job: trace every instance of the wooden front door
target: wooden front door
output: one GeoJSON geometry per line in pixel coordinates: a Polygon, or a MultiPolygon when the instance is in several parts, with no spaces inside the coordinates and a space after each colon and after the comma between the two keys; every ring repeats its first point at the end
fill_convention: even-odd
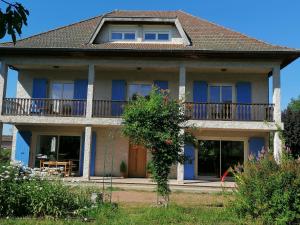
{"type": "Polygon", "coordinates": [[[130,177],[141,178],[146,177],[146,163],[147,153],[146,149],[140,146],[132,145],[130,145],[129,150],[128,170],[128,176],[130,177]]]}

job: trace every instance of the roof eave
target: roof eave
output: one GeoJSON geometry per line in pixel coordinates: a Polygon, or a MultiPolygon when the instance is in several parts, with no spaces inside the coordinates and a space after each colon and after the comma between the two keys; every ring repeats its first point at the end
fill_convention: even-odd
{"type": "Polygon", "coordinates": [[[286,50],[280,51],[276,50],[254,51],[228,50],[222,50],[190,49],[130,49],[126,48],[110,49],[88,48],[33,48],[11,47],[6,47],[0,46],[1,54],[2,58],[8,55],[23,55],[29,53],[34,53],[37,55],[52,55],[61,54],[61,56],[75,55],[80,54],[92,55],[98,52],[97,56],[102,56],[98,53],[107,54],[112,53],[117,53],[117,57],[121,55],[118,53],[127,54],[137,53],[141,54],[160,53],[171,54],[175,57],[186,57],[187,55],[191,56],[192,55],[201,57],[202,56],[221,56],[229,57],[238,56],[254,58],[276,58],[282,60],[281,68],[283,68],[295,60],[300,57],[300,50],[286,50]]]}

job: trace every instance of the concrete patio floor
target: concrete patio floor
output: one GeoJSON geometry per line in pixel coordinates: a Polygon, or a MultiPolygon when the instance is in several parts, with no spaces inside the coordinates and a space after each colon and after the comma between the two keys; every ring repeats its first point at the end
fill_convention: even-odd
{"type": "MultiPolygon", "coordinates": [[[[79,177],[69,177],[62,179],[66,182],[74,185],[78,184],[88,186],[98,186],[102,187],[104,181],[105,188],[110,186],[110,181],[112,181],[112,188],[119,188],[125,190],[142,190],[155,191],[156,185],[151,179],[147,178],[129,178],[113,177],[112,179],[109,177],[95,177],[91,177],[90,180],[86,180],[79,177]]],[[[232,191],[236,188],[235,183],[236,182],[230,181],[221,182],[219,179],[208,179],[190,180],[186,180],[182,183],[180,183],[175,179],[170,179],[169,181],[170,187],[172,191],[195,192],[202,192],[206,193],[209,192],[232,191]]]]}

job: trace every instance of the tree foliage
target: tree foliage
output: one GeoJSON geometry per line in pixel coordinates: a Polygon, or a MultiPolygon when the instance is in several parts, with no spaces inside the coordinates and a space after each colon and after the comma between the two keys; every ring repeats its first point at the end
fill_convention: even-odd
{"type": "Polygon", "coordinates": [[[300,111],[300,97],[299,95],[296,99],[292,98],[290,103],[288,104],[288,108],[293,111],[298,112],[296,111],[300,111]]]}
{"type": "Polygon", "coordinates": [[[291,151],[294,157],[300,157],[300,110],[296,110],[295,105],[296,104],[291,104],[293,105],[289,105],[282,115],[282,120],[284,124],[283,136],[284,138],[286,147],[290,148],[291,151]]]}
{"type": "Polygon", "coordinates": [[[23,25],[27,25],[27,16],[29,15],[29,11],[28,10],[24,8],[22,4],[17,2],[11,3],[5,0],[0,0],[0,3],[7,6],[5,11],[0,4],[0,39],[2,39],[6,34],[10,35],[14,43],[16,43],[16,34],[21,35],[22,31],[23,25]]]}
{"type": "Polygon", "coordinates": [[[183,163],[184,161],[184,156],[181,149],[185,142],[189,142],[194,143],[194,138],[192,134],[186,130],[182,133],[181,131],[185,126],[187,119],[184,114],[183,104],[177,101],[169,99],[167,91],[160,92],[156,89],[153,89],[147,98],[138,96],[135,100],[130,102],[126,107],[123,116],[124,121],[123,125],[123,134],[128,137],[133,144],[144,146],[152,155],[152,164],[153,172],[152,176],[155,182],[157,182],[157,192],[167,201],[170,191],[168,183],[168,176],[172,165],[178,162],[183,163]]]}

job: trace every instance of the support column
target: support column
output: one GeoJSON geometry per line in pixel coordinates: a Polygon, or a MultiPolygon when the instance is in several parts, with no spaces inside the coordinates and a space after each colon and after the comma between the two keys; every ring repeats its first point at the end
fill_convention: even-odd
{"type": "MultiPolygon", "coordinates": [[[[186,93],[185,94],[186,80],[186,69],[184,64],[181,64],[179,70],[179,100],[183,101],[184,103],[185,99],[186,93]]],[[[184,164],[178,163],[177,168],[177,182],[179,183],[183,183],[184,181],[184,164]]],[[[181,149],[181,153],[184,154],[184,146],[182,146],[181,149]]],[[[180,132],[182,134],[184,133],[184,129],[181,129],[180,132]]]]}
{"type": "MultiPolygon", "coordinates": [[[[0,77],[0,115],[2,115],[2,111],[3,99],[5,97],[6,93],[7,78],[8,68],[7,64],[3,61],[1,62],[0,77]]],[[[2,145],[2,139],[3,125],[2,121],[0,121],[0,148],[2,145]]]]}
{"type": "Polygon", "coordinates": [[[89,64],[88,71],[88,82],[87,97],[86,116],[87,118],[91,118],[92,116],[93,101],[94,89],[95,71],[95,65],[93,64],[89,64]]]}
{"type": "Polygon", "coordinates": [[[90,178],[90,170],[91,158],[91,154],[92,136],[92,127],[90,126],[86,126],[85,129],[85,136],[84,149],[84,153],[83,170],[83,178],[89,180],[90,178]]]}
{"type": "MultiPolygon", "coordinates": [[[[275,66],[277,67],[274,67],[272,72],[273,78],[273,96],[274,112],[274,122],[281,127],[281,89],[280,70],[280,66],[275,66]]],[[[274,133],[274,142],[273,146],[274,150],[274,157],[277,163],[279,163],[281,158],[282,150],[282,141],[280,138],[279,130],[274,133]]]]}

